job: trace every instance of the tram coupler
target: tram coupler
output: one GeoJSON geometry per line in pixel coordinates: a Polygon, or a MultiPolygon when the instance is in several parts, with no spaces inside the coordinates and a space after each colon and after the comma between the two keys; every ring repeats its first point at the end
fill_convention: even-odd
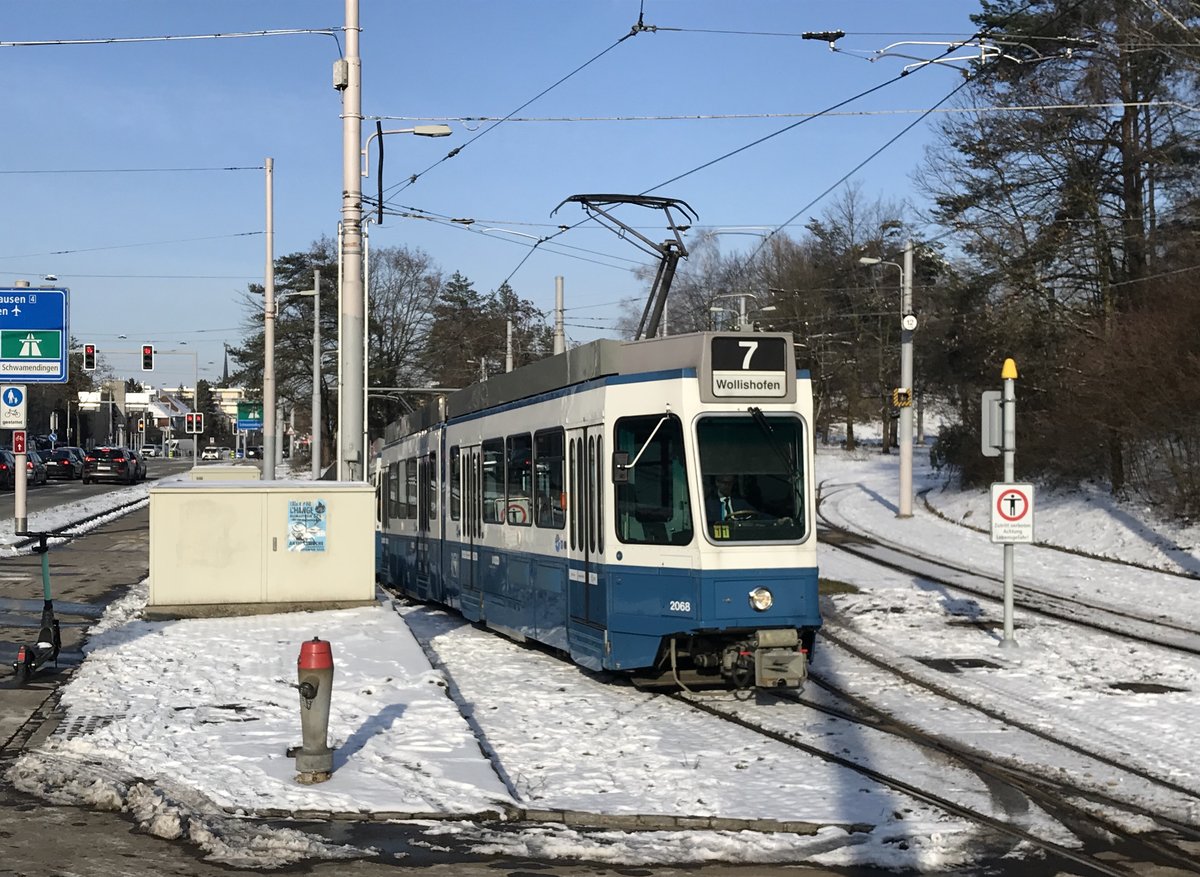
{"type": "Polygon", "coordinates": [[[333,769],[333,751],[327,746],[331,694],[334,669],[330,642],[315,638],[302,644],[298,662],[298,688],[300,696],[302,747],[289,749],[289,755],[294,755],[297,783],[314,784],[330,779],[333,769]]]}
{"type": "Polygon", "coordinates": [[[61,634],[60,625],[54,614],[53,603],[50,594],[50,586],[48,552],[48,533],[24,533],[18,535],[31,535],[39,537],[39,544],[33,548],[33,553],[41,555],[41,568],[43,584],[43,606],[38,635],[35,643],[20,646],[13,666],[14,672],[19,684],[27,683],[35,672],[47,663],[53,661],[56,667],[61,648],[61,634]]]}

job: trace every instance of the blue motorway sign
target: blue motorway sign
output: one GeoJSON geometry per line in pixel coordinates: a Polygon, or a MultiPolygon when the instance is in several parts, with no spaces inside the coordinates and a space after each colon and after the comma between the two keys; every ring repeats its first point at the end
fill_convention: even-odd
{"type": "Polygon", "coordinates": [[[62,288],[0,287],[0,380],[10,380],[25,383],[65,383],[68,379],[69,333],[69,291],[62,288]]]}

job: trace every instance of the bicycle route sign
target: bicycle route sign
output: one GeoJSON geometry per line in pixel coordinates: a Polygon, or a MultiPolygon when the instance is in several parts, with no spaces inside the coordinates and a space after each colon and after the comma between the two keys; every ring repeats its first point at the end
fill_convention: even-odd
{"type": "Polygon", "coordinates": [[[24,383],[65,383],[68,379],[69,329],[69,313],[68,290],[60,288],[0,287],[0,380],[18,380],[24,383]]]}

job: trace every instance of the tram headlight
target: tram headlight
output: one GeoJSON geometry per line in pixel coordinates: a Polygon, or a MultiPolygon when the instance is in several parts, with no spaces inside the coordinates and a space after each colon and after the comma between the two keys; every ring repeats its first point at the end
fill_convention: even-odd
{"type": "Polygon", "coordinates": [[[773,594],[766,588],[762,587],[758,587],[749,592],[749,600],[751,607],[755,610],[760,612],[769,610],[772,606],[774,601],[773,594]]]}

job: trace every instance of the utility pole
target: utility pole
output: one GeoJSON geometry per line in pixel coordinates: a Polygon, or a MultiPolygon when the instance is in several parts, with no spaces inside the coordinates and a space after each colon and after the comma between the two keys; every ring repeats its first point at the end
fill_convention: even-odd
{"type": "Polygon", "coordinates": [[[312,392],[311,413],[312,423],[310,448],[312,460],[312,480],[319,480],[321,473],[321,442],[322,422],[321,399],[321,359],[322,353],[320,327],[320,306],[321,272],[314,269],[314,315],[312,381],[312,392]]]}
{"type": "Polygon", "coordinates": [[[364,325],[364,302],[361,183],[361,77],[359,0],[345,0],[345,58],[335,62],[335,86],[343,91],[343,183],[341,235],[343,267],[340,313],[340,336],[346,343],[339,345],[339,371],[342,381],[339,403],[338,429],[340,452],[338,462],[338,480],[360,480],[365,478],[363,439],[360,430],[364,418],[362,377],[365,358],[361,343],[364,325]]]}
{"type": "Polygon", "coordinates": [[[555,310],[555,325],[553,339],[553,354],[559,354],[565,352],[564,311],[564,279],[561,275],[556,277],[555,310]]]}
{"type": "Polygon", "coordinates": [[[263,457],[262,480],[275,480],[276,422],[275,418],[276,390],[274,356],[275,326],[275,305],[273,247],[273,159],[269,157],[265,159],[266,179],[266,256],[264,290],[264,359],[263,382],[263,457]]]}

